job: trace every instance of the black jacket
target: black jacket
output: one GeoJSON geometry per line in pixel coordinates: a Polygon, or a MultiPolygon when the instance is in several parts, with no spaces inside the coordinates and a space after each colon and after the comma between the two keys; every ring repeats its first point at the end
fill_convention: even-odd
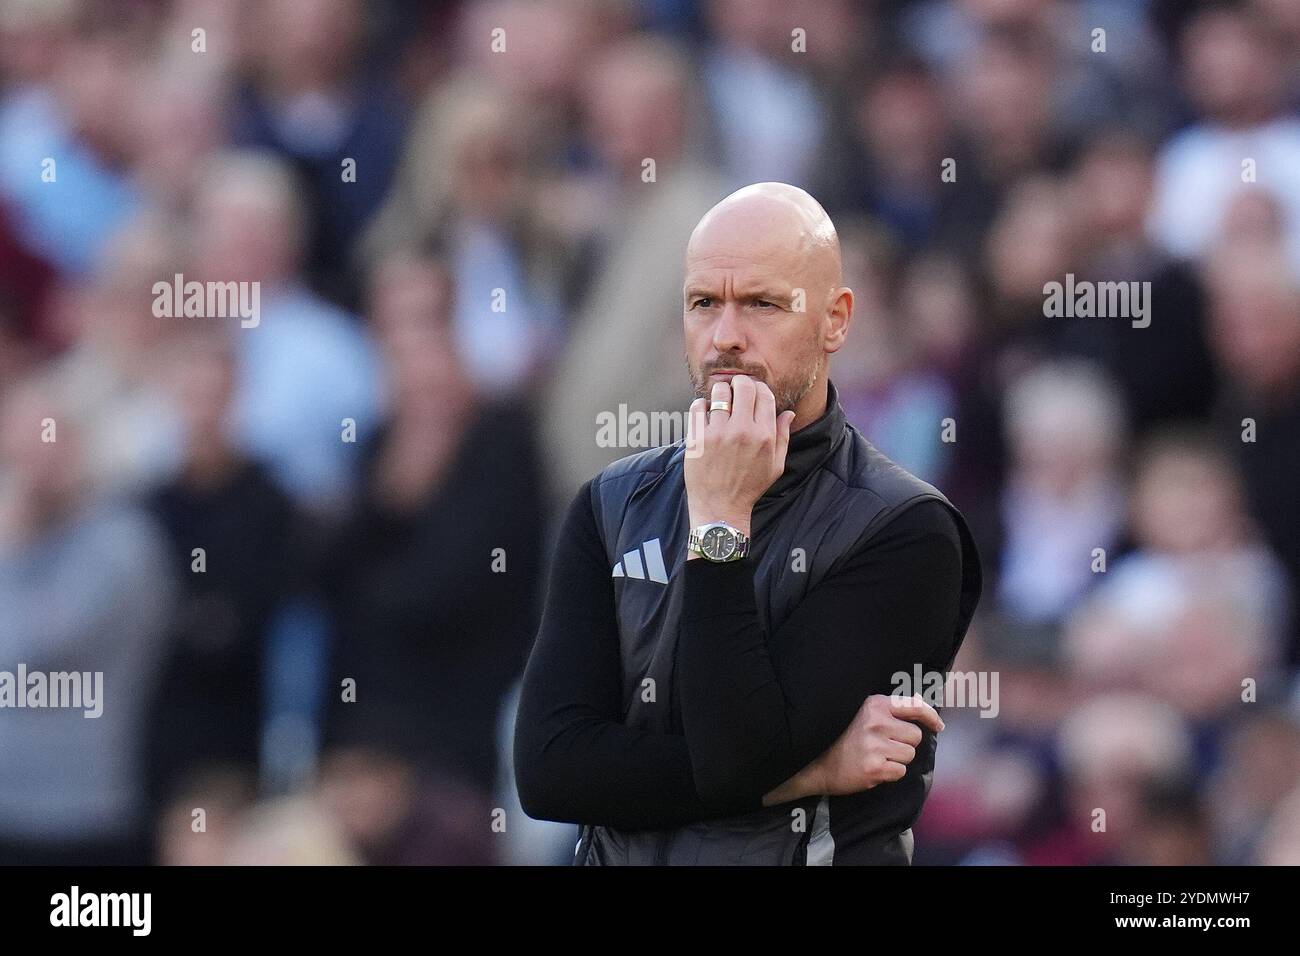
{"type": "MultiPolygon", "coordinates": [[[[936,739],[928,730],[904,779],[847,797],[813,797],[773,807],[761,807],[761,796],[827,747],[853,716],[841,707],[819,731],[802,733],[794,750],[780,745],[786,735],[757,728],[760,738],[746,740],[744,694],[717,708],[702,671],[709,668],[709,644],[723,646],[727,635],[697,634],[713,593],[741,609],[751,594],[749,637],[774,641],[808,596],[844,579],[844,570],[891,536],[894,523],[921,504],[950,516],[953,557],[946,614],[924,660],[892,661],[897,669],[947,670],[955,656],[980,596],[980,562],[964,520],[938,491],[892,463],[846,421],[832,384],[826,414],[792,436],[785,471],[753,509],[751,555],[732,566],[686,561],[687,515],[682,442],[623,458],[592,479],[575,508],[588,508],[609,576],[602,601],[613,604],[607,633],[590,638],[593,657],[616,639],[618,688],[611,688],[605,712],[560,700],[543,664],[552,643],[580,642],[582,635],[546,623],[524,679],[516,731],[515,765],[521,800],[529,814],[585,823],[574,861],[581,864],[910,863],[911,830],[930,787],[936,739]],[[680,792],[672,746],[688,757],[688,787],[681,790],[680,809],[634,814],[599,797],[616,791],[608,778],[645,773],[646,754],[664,752],[657,769],[666,794],[680,792]],[[612,733],[641,754],[636,764],[601,756],[612,733]],[[587,777],[570,774],[568,760],[585,761],[587,777]]],[[[716,676],[725,683],[729,666],[743,673],[746,661],[714,657],[716,676]]],[[[815,661],[828,680],[848,662],[815,661]]],[[[739,652],[747,660],[766,652],[753,646],[739,652]]],[[[566,599],[552,590],[547,613],[566,599]]],[[[645,789],[657,784],[648,778],[628,785],[645,789]]],[[[872,686],[868,693],[889,693],[889,687],[872,686]]],[[[865,695],[854,693],[854,710],[865,695]]]]}

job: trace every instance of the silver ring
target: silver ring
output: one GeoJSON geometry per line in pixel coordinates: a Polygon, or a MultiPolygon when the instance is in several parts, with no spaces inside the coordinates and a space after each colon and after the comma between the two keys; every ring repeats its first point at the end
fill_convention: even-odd
{"type": "Polygon", "coordinates": [[[709,408],[709,412],[721,410],[729,413],[731,409],[731,402],[723,400],[711,400],[709,408]]]}

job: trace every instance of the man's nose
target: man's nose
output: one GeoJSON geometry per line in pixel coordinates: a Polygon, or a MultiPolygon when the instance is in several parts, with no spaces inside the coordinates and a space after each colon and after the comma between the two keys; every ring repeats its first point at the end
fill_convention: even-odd
{"type": "Polygon", "coordinates": [[[713,345],[716,351],[720,353],[731,351],[743,351],[746,345],[743,324],[738,304],[733,301],[726,303],[714,328],[713,345]]]}

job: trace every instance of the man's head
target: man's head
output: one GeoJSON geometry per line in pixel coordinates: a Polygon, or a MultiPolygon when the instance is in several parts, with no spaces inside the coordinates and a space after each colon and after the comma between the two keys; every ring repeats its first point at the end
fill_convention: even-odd
{"type": "Polygon", "coordinates": [[[662,168],[677,159],[685,147],[690,79],[689,61],[671,41],[654,38],[639,37],[616,44],[592,60],[583,85],[584,121],[601,158],[620,176],[640,189],[643,158],[653,155],[662,168]]]}
{"type": "Polygon", "coordinates": [[[1190,19],[1183,31],[1180,42],[1184,83],[1192,100],[1205,116],[1220,123],[1235,127],[1251,126],[1264,122],[1282,110],[1286,99],[1285,43],[1265,15],[1247,6],[1220,3],[1209,6],[1190,19]]]}
{"type": "Polygon", "coordinates": [[[299,198],[300,188],[292,168],[282,158],[263,150],[239,150],[219,154],[208,161],[198,178],[195,201],[194,254],[195,270],[214,281],[258,281],[270,286],[289,280],[297,273],[306,239],[307,213],[299,198]]]}
{"type": "Polygon", "coordinates": [[[796,428],[811,421],[822,411],[829,354],[842,347],[852,317],[853,293],[843,285],[839,242],[834,226],[824,210],[807,192],[788,184],[771,182],[750,185],[731,194],[711,209],[696,226],[687,245],[683,307],[687,363],[698,397],[707,397],[715,383],[728,380],[723,371],[743,372],[768,384],[777,399],[777,411],[796,410],[796,428]]]}
{"type": "Polygon", "coordinates": [[[0,499],[0,512],[15,503],[32,530],[41,528],[54,517],[70,512],[94,479],[86,455],[87,410],[75,402],[72,395],[51,376],[36,372],[7,388],[0,404],[0,496],[15,495],[13,500],[0,499]]]}

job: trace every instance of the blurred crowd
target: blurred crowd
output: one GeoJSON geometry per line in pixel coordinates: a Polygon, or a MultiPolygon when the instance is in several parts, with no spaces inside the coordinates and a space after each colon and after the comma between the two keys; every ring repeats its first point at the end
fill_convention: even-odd
{"type": "Polygon", "coordinates": [[[0,669],[103,671],[104,713],[0,710],[0,862],[567,863],[577,828],[526,819],[513,793],[509,738],[516,687],[536,625],[553,523],[580,483],[632,448],[597,442],[599,413],[682,411],[692,398],[681,342],[681,255],[694,222],[733,188],[772,179],[806,187],[835,219],[857,308],[849,342],[830,367],[849,418],[887,455],[948,493],[975,528],[986,568],[985,599],[955,669],[999,674],[999,716],[947,709],[933,791],[917,829],[916,863],[1300,863],[1300,279],[1300,5],[1289,0],[465,0],[0,0],[0,669]],[[1045,316],[1045,283],[1149,282],[1150,319],[1045,316]],[[158,315],[155,282],[258,282],[260,320],[158,315]]]}

